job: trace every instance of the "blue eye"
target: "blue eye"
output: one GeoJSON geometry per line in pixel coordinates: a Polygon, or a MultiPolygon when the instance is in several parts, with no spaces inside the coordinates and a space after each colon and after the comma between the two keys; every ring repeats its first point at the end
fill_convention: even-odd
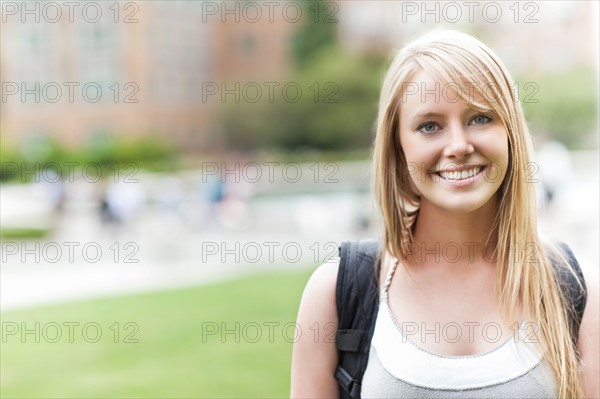
{"type": "Polygon", "coordinates": [[[479,114],[472,118],[472,123],[476,125],[482,125],[490,122],[491,120],[491,118],[487,116],[482,114],[479,114]]]}
{"type": "Polygon", "coordinates": [[[436,132],[437,128],[437,124],[433,122],[427,122],[418,126],[417,130],[425,134],[431,134],[436,132]]]}

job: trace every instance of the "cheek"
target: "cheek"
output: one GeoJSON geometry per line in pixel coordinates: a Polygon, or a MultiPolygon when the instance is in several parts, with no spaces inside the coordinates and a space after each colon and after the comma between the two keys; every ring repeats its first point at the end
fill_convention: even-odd
{"type": "Polygon", "coordinates": [[[427,171],[431,164],[427,161],[428,155],[424,150],[423,152],[423,147],[414,146],[416,147],[407,146],[403,148],[405,157],[406,169],[413,187],[413,191],[416,191],[416,186],[423,182],[424,182],[427,171]]]}
{"type": "Polygon", "coordinates": [[[430,143],[426,143],[421,140],[402,140],[402,146],[407,163],[414,165],[413,168],[421,168],[424,163],[427,168],[432,166],[436,161],[440,154],[438,150],[430,143]]]}
{"type": "Polygon", "coordinates": [[[498,163],[502,166],[505,171],[508,166],[509,158],[509,149],[508,140],[505,134],[504,137],[499,138],[499,139],[494,141],[494,145],[493,149],[495,153],[495,157],[498,163]]]}
{"type": "Polygon", "coordinates": [[[510,167],[509,162],[509,148],[506,135],[499,134],[499,137],[492,139],[490,138],[484,145],[486,150],[484,154],[494,165],[494,167],[499,174],[504,178],[506,175],[510,167]]]}

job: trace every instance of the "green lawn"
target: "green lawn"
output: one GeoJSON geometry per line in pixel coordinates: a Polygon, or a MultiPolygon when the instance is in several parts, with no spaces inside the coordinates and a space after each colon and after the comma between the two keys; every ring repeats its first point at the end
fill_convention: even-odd
{"type": "Polygon", "coordinates": [[[2,228],[0,231],[0,238],[6,240],[11,239],[16,240],[20,240],[27,239],[32,240],[44,238],[46,236],[50,233],[50,230],[46,228],[2,228]]]}
{"type": "Polygon", "coordinates": [[[311,272],[260,274],[228,282],[180,290],[82,302],[2,313],[2,344],[0,354],[0,397],[57,398],[151,397],[156,398],[191,397],[289,397],[289,371],[294,330],[293,326],[301,294],[311,272]],[[23,334],[25,328],[33,332],[23,334]]]}

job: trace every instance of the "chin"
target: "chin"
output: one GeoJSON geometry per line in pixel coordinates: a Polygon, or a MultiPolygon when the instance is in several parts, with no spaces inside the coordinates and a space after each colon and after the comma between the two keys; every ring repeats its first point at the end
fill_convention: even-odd
{"type": "Polygon", "coordinates": [[[457,213],[467,213],[474,212],[486,206],[490,202],[490,198],[485,199],[473,199],[471,200],[462,198],[462,200],[452,201],[451,202],[445,201],[441,201],[437,203],[438,207],[447,211],[457,213]]]}
{"type": "Polygon", "coordinates": [[[493,196],[492,198],[480,199],[466,200],[449,203],[446,203],[445,208],[451,211],[459,213],[465,213],[474,212],[493,205],[493,196]]]}

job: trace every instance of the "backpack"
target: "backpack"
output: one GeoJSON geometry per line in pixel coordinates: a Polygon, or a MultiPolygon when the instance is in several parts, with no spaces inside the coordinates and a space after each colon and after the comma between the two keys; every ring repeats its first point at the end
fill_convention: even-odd
{"type": "MultiPolygon", "coordinates": [[[[374,271],[375,264],[379,265],[379,240],[361,240],[351,242],[343,242],[339,248],[340,258],[338,275],[336,283],[336,299],[339,321],[336,337],[336,345],[338,353],[338,364],[335,375],[340,387],[340,399],[355,399],[360,397],[362,378],[367,365],[379,302],[379,267],[374,271]]],[[[579,284],[575,276],[567,271],[557,273],[560,286],[573,305],[575,313],[569,313],[571,330],[575,347],[577,347],[577,337],[586,302],[585,284],[580,267],[573,253],[566,244],[560,242],[559,247],[578,276],[583,288],[579,284]]]]}

